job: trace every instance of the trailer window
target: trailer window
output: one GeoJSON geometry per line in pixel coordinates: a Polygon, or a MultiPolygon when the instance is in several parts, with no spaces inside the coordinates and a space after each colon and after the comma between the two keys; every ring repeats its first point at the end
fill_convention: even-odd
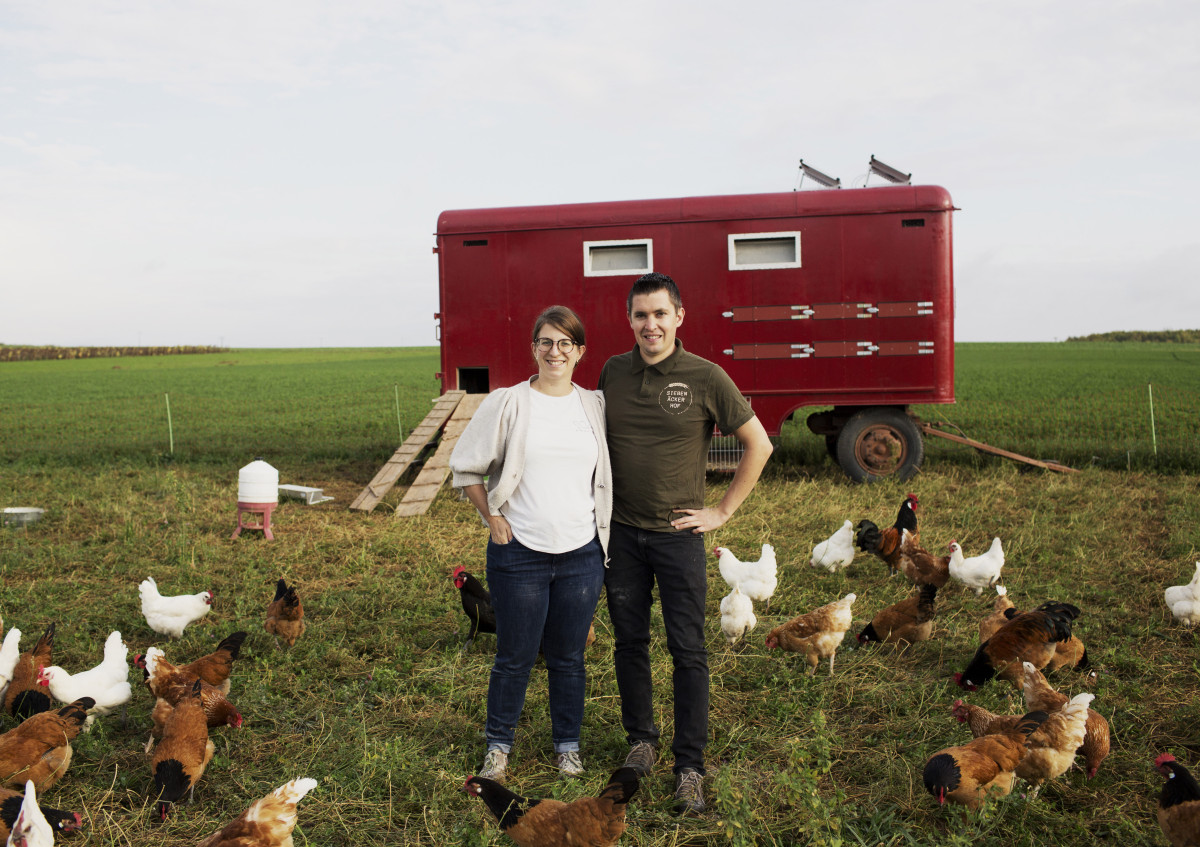
{"type": "Polygon", "coordinates": [[[800,232],[778,232],[776,233],[756,233],[732,234],[728,235],[729,270],[796,268],[801,267],[800,232]]]}
{"type": "Polygon", "coordinates": [[[637,240],[603,241],[584,242],[584,276],[640,275],[652,271],[653,267],[652,239],[639,239],[637,240]]]}

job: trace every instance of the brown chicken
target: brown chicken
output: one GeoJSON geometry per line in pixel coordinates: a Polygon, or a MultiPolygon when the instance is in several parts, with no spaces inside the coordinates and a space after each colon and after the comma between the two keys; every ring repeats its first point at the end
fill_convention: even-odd
{"type": "Polygon", "coordinates": [[[979,623],[979,639],[982,644],[992,637],[1011,617],[1006,614],[1006,610],[1015,608],[1014,603],[1007,597],[1007,588],[998,584],[995,588],[997,595],[993,607],[993,612],[979,623]]]}
{"type": "Polygon", "coordinates": [[[0,736],[0,784],[22,791],[27,780],[32,780],[39,794],[54,785],[66,771],[70,763],[73,752],[70,742],[78,736],[95,701],[89,697],[84,697],[55,711],[42,712],[28,718],[13,729],[0,736]]]}
{"type": "MultiPolygon", "coordinates": [[[[1084,642],[1073,633],[1067,640],[1056,642],[1054,653],[1045,668],[1052,671],[1062,667],[1069,667],[1081,670],[1091,667],[1084,642]]],[[[981,642],[987,640],[984,636],[986,623],[989,628],[993,635],[1005,621],[1010,620],[1022,613],[1003,595],[995,600],[995,612],[980,625],[981,642]]],[[[997,586],[998,593],[1004,586],[997,586]]]]}
{"type": "Polygon", "coordinates": [[[4,710],[21,721],[32,715],[48,711],[54,704],[46,684],[38,684],[40,668],[52,666],[52,651],[56,625],[52,622],[31,650],[19,656],[9,685],[5,693],[4,710]]]}
{"type": "Polygon", "coordinates": [[[935,753],[926,763],[923,773],[923,781],[926,789],[942,806],[947,802],[955,802],[977,811],[989,797],[1007,796],[1011,791],[1017,768],[1026,754],[1026,739],[1049,717],[1043,712],[1032,712],[1021,717],[1015,728],[1008,732],[989,734],[972,740],[965,745],[946,748],[935,753]]]}
{"type": "Polygon", "coordinates": [[[1021,663],[1027,661],[1039,669],[1045,667],[1053,656],[1058,642],[1067,641],[1071,636],[1072,621],[1081,613],[1077,606],[1050,600],[1033,611],[1017,614],[999,628],[993,636],[980,646],[965,670],[954,675],[955,683],[972,691],[996,676],[1010,681],[1019,690],[1023,685],[1024,672],[1021,663]]]}
{"type": "Polygon", "coordinates": [[[858,643],[883,642],[905,644],[928,640],[931,635],[935,612],[934,602],[938,587],[930,582],[919,587],[917,592],[904,600],[880,610],[857,636],[858,643]]]}
{"type": "Polygon", "coordinates": [[[150,716],[154,725],[144,749],[148,754],[153,747],[154,739],[162,737],[170,715],[181,700],[189,697],[194,684],[199,682],[201,702],[207,726],[213,728],[227,725],[238,729],[243,723],[242,717],[236,708],[221,691],[181,668],[177,668],[165,659],[160,649],[151,646],[144,657],[138,657],[146,674],[145,683],[157,700],[150,716]]]}
{"type": "Polygon", "coordinates": [[[786,651],[803,653],[810,667],[809,675],[815,675],[819,660],[828,657],[832,676],[835,652],[852,622],[851,607],[857,596],[852,593],[842,598],[808,613],[800,615],[770,631],[766,636],[765,645],[768,649],[780,648],[786,651]]]}
{"type": "Polygon", "coordinates": [[[578,845],[582,847],[607,847],[615,845],[626,828],[625,817],[627,805],[638,789],[638,775],[632,768],[622,767],[616,771],[598,797],[584,797],[568,803],[553,799],[531,799],[518,796],[493,780],[474,776],[465,781],[464,790],[482,799],[499,824],[501,831],[520,847],[559,847],[563,845],[578,845]]]}
{"type": "Polygon", "coordinates": [[[268,606],[264,628],[268,631],[292,647],[306,628],[303,606],[296,592],[295,586],[288,587],[282,578],[277,581],[275,597],[268,606]]]}
{"type": "Polygon", "coordinates": [[[966,723],[971,732],[973,737],[978,738],[989,734],[1011,732],[1023,718],[1023,715],[1000,715],[993,713],[982,707],[973,704],[969,704],[960,699],[952,705],[952,714],[961,723],[966,723]]]}
{"type": "Polygon", "coordinates": [[[304,778],[292,780],[251,804],[243,814],[200,843],[197,847],[293,847],[292,833],[297,821],[297,805],[317,784],[316,779],[304,778]]]}
{"type": "Polygon", "coordinates": [[[949,566],[950,556],[937,557],[922,548],[917,544],[913,535],[906,530],[902,530],[901,536],[899,568],[909,580],[918,585],[931,584],[940,589],[946,585],[950,578],[949,566]]]}
{"type": "MultiPolygon", "coordinates": [[[[1083,741],[1077,752],[1084,756],[1086,773],[1088,778],[1094,777],[1100,765],[1110,752],[1110,732],[1108,722],[1101,714],[1089,708],[1083,741]]],[[[1025,673],[1023,690],[1027,708],[1053,712],[1062,708],[1068,701],[1068,697],[1051,687],[1041,672],[1030,664],[1026,663],[1023,667],[1025,673]]]]}
{"type": "Polygon", "coordinates": [[[1154,759],[1154,766],[1166,779],[1160,794],[1157,814],[1159,825],[1172,847],[1196,847],[1200,842],[1200,787],[1187,769],[1167,752],[1154,759]]]}
{"type": "MultiPolygon", "coordinates": [[[[19,813],[25,798],[23,793],[0,787],[0,842],[6,842],[19,813]]],[[[82,819],[79,813],[60,810],[38,803],[40,811],[55,833],[68,834],[78,831],[82,826],[82,819]]]]}
{"type": "Polygon", "coordinates": [[[1030,734],[1026,743],[1027,754],[1016,767],[1016,775],[1030,783],[1033,787],[1029,799],[1035,798],[1042,785],[1066,772],[1074,761],[1077,749],[1081,746],[1085,735],[1088,705],[1095,696],[1089,693],[1080,693],[1059,710],[1051,713],[1046,721],[1034,732],[1030,734]]]}
{"type": "Polygon", "coordinates": [[[194,788],[214,754],[214,745],[208,736],[208,730],[201,702],[201,681],[196,679],[189,695],[181,700],[167,719],[162,740],[156,747],[150,764],[153,777],[152,795],[155,799],[155,810],[164,821],[172,805],[182,799],[185,793],[194,792],[194,788]]]}
{"type": "Polygon", "coordinates": [[[182,672],[191,674],[220,691],[223,695],[228,695],[231,686],[230,679],[234,660],[238,658],[241,647],[248,633],[243,630],[231,634],[221,641],[215,651],[178,668],[182,672]]]}

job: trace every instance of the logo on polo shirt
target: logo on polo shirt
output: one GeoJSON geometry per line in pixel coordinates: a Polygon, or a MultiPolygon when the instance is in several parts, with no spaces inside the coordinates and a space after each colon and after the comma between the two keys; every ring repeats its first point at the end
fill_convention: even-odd
{"type": "Polygon", "coordinates": [[[687,383],[673,382],[663,389],[659,396],[659,404],[666,412],[676,415],[682,414],[688,410],[693,402],[693,394],[687,383]]]}

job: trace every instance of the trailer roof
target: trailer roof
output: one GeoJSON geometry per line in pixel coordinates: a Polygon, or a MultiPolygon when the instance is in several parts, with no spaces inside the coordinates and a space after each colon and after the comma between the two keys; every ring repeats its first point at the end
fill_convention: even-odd
{"type": "Polygon", "coordinates": [[[841,215],[859,215],[904,212],[942,212],[954,209],[948,190],[937,186],[885,186],[870,188],[636,200],[572,204],[456,210],[443,211],[438,217],[437,235],[522,230],[537,230],[637,224],[841,215]]]}

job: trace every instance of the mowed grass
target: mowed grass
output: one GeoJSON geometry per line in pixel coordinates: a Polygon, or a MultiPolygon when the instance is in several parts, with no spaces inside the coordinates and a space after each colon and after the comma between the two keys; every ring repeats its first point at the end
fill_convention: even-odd
{"type": "MultiPolygon", "coordinates": [[[[729,649],[719,631],[717,607],[726,590],[710,558],[709,642],[712,689],[707,816],[683,821],[671,816],[669,759],[647,780],[631,809],[625,844],[1166,844],[1154,820],[1160,779],[1150,764],[1157,753],[1169,750],[1190,767],[1200,761],[1195,634],[1171,621],[1161,589],[1188,581],[1200,552],[1200,477],[1188,470],[1162,474],[1089,468],[1079,475],[1044,474],[967,451],[968,460],[934,460],[911,482],[855,487],[823,458],[824,445],[793,431],[742,510],[705,542],[751,558],[763,542],[775,545],[780,563],[778,590],[745,647],[729,649]],[[1028,802],[1018,793],[975,814],[939,809],[921,785],[921,767],[932,752],[970,737],[948,712],[960,692],[949,677],[968,662],[992,600],[952,586],[942,593],[934,640],[908,649],[855,649],[854,635],[876,610],[907,595],[910,587],[862,554],[846,572],[832,576],[807,565],[810,548],[849,518],[889,523],[908,490],[921,497],[922,542],[937,553],[953,538],[971,555],[1000,535],[1008,555],[1004,581],[1020,607],[1064,599],[1084,609],[1076,627],[1101,675],[1091,684],[1071,670],[1051,675],[1051,683],[1071,694],[1088,689],[1113,727],[1113,752],[1093,781],[1072,770],[1028,802]],[[856,592],[855,621],[830,676],[826,665],[809,678],[800,659],[763,648],[767,629],[852,591],[856,592]]],[[[191,660],[238,628],[251,632],[233,678],[232,696],[247,720],[243,729],[213,731],[218,751],[190,806],[182,806],[164,826],[151,819],[150,771],[142,747],[149,730],[150,696],[138,687],[126,718],[108,715],[78,741],[70,771],[45,801],[83,813],[89,845],[195,844],[263,793],[296,776],[314,776],[321,784],[301,805],[297,845],[505,844],[483,806],[458,790],[482,759],[486,686],[495,640],[483,634],[470,654],[458,651],[466,624],[449,576],[457,564],[482,573],[485,532],[473,510],[446,488],[423,518],[392,517],[402,485],[371,515],[346,510],[383,460],[378,456],[303,459],[271,456],[285,480],[322,487],[337,500],[314,507],[286,501],[276,510],[274,543],[253,534],[234,540],[237,461],[18,462],[0,466],[0,505],[43,505],[47,517],[27,530],[0,530],[0,613],[28,647],[50,620],[59,624],[55,661],[74,672],[96,664],[107,632],[119,628],[134,654],[159,644],[171,659],[191,660]],[[214,610],[176,643],[151,633],[138,611],[137,583],[149,574],[169,593],[216,592],[214,610]],[[280,649],[262,629],[263,612],[280,575],[299,585],[310,628],[293,649],[280,649]]],[[[583,738],[587,778],[562,784],[553,771],[544,668],[535,668],[513,758],[510,785],[523,794],[569,799],[597,791],[626,752],[611,661],[612,636],[602,599],[597,616],[583,738]]],[[[670,739],[670,662],[657,613],[652,649],[660,725],[670,739]]],[[[964,698],[1000,712],[1020,711],[1021,700],[996,682],[964,698]]],[[[728,478],[713,476],[709,498],[718,499],[728,478]]],[[[309,449],[302,432],[294,436],[296,457],[309,449]]]]}

